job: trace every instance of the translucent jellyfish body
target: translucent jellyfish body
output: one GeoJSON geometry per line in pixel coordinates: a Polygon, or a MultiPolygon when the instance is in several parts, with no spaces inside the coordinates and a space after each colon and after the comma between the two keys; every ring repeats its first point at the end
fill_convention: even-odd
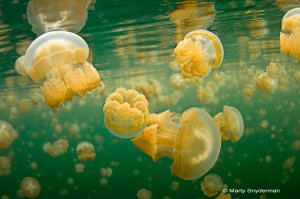
{"type": "Polygon", "coordinates": [[[2,156],[0,156],[0,176],[10,175],[11,173],[11,161],[8,157],[2,156]]]}
{"type": "Polygon", "coordinates": [[[284,16],[282,20],[281,30],[280,35],[280,49],[282,53],[288,54],[291,56],[297,58],[299,62],[300,60],[300,8],[295,8],[293,9],[288,11],[284,16]]]}
{"type": "Polygon", "coordinates": [[[257,88],[266,93],[273,93],[276,89],[278,85],[279,73],[279,69],[276,63],[270,63],[269,66],[266,67],[266,72],[264,72],[258,75],[256,84],[257,88]]]}
{"type": "Polygon", "coordinates": [[[41,89],[43,95],[46,103],[51,107],[55,107],[64,102],[65,99],[71,99],[76,94],[82,95],[87,91],[96,87],[100,80],[100,76],[92,64],[87,61],[89,50],[88,46],[84,40],[79,36],[73,33],[62,31],[52,31],[54,32],[49,32],[42,35],[32,42],[28,48],[24,59],[26,72],[34,82],[38,82],[45,81],[41,89]]]}
{"type": "Polygon", "coordinates": [[[61,155],[66,153],[69,146],[69,144],[67,140],[61,139],[56,140],[53,144],[52,144],[48,142],[43,145],[43,151],[49,154],[53,157],[57,157],[61,155]]]}
{"type": "Polygon", "coordinates": [[[76,150],[78,158],[81,162],[90,161],[94,160],[96,156],[95,150],[93,144],[89,143],[91,142],[84,141],[84,142],[79,143],[76,148],[76,150]]]}
{"type": "Polygon", "coordinates": [[[136,136],[143,131],[143,130],[147,125],[149,114],[148,106],[148,102],[143,94],[141,94],[135,90],[131,89],[127,90],[124,88],[118,88],[115,92],[111,93],[106,100],[105,104],[103,109],[104,115],[105,124],[108,130],[114,135],[121,138],[131,138],[136,136]]]}
{"type": "Polygon", "coordinates": [[[41,189],[41,188],[40,184],[38,180],[32,177],[27,177],[23,179],[21,183],[21,191],[23,196],[30,198],[35,198],[39,196],[41,189]]]}
{"type": "Polygon", "coordinates": [[[0,120],[0,149],[3,149],[8,148],[17,137],[18,135],[16,131],[15,131],[11,125],[4,121],[0,120]]]}
{"type": "Polygon", "coordinates": [[[237,142],[242,136],[244,132],[244,125],[242,116],[238,109],[234,107],[225,105],[223,108],[223,112],[218,113],[214,118],[215,123],[217,124],[220,130],[221,134],[221,139],[224,141],[229,139],[233,142],[237,142]]]}
{"type": "Polygon", "coordinates": [[[64,1],[58,0],[31,0],[28,4],[27,9],[27,13],[28,21],[32,26],[32,31],[39,35],[43,33],[48,32],[54,30],[64,30],[72,32],[79,32],[84,26],[88,16],[87,10],[93,0],[62,0],[64,1]]]}
{"type": "Polygon", "coordinates": [[[135,146],[148,155],[154,160],[164,156],[169,157],[173,159],[172,167],[171,168],[174,175],[186,180],[193,180],[202,176],[210,170],[216,161],[220,152],[221,142],[220,132],[219,131],[211,116],[202,109],[193,107],[185,111],[180,119],[169,111],[166,111],[159,114],[153,114],[150,116],[149,125],[141,134],[132,140],[135,146]]]}
{"type": "Polygon", "coordinates": [[[223,180],[218,175],[214,174],[209,174],[204,177],[204,181],[200,184],[201,189],[206,196],[211,197],[216,196],[222,189],[224,185],[223,184],[223,180]]]}
{"type": "Polygon", "coordinates": [[[183,41],[180,41],[174,50],[174,54],[176,57],[177,63],[180,69],[183,76],[186,77],[190,77],[194,76],[201,77],[206,75],[210,72],[212,68],[216,68],[220,66],[223,60],[224,53],[222,43],[216,35],[211,32],[204,30],[199,29],[199,30],[192,31],[186,35],[183,41]]]}

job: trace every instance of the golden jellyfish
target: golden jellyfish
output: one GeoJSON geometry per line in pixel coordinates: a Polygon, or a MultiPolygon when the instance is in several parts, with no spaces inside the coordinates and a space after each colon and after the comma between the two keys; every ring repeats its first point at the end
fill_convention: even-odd
{"type": "Polygon", "coordinates": [[[107,97],[105,104],[103,108],[105,124],[110,133],[118,137],[123,138],[131,138],[136,136],[143,131],[143,130],[147,125],[149,114],[148,106],[148,102],[144,95],[140,93],[133,89],[126,90],[126,89],[121,87],[107,97]]]}
{"type": "Polygon", "coordinates": [[[100,76],[92,64],[87,61],[89,52],[89,48],[85,41],[79,36],[73,33],[62,31],[53,31],[44,34],[35,39],[28,48],[24,59],[26,72],[34,82],[44,82],[41,90],[44,97],[45,103],[52,107],[56,107],[61,104],[67,99],[70,100],[75,95],[84,95],[86,91],[96,88],[100,80],[100,76]]]}
{"type": "Polygon", "coordinates": [[[11,161],[8,157],[2,156],[0,156],[0,176],[10,175],[11,173],[11,161]]]}
{"type": "Polygon", "coordinates": [[[27,74],[25,69],[24,56],[22,56],[18,58],[15,63],[15,70],[19,75],[26,76],[27,74]]]}
{"type": "Polygon", "coordinates": [[[269,66],[266,67],[266,72],[264,72],[258,75],[256,84],[257,88],[266,93],[273,93],[277,87],[278,85],[279,73],[279,69],[276,63],[270,63],[269,66]]]}
{"type": "Polygon", "coordinates": [[[297,58],[299,62],[300,60],[300,12],[300,8],[296,8],[289,10],[284,16],[282,20],[280,36],[280,47],[281,53],[288,54],[293,57],[297,58]]]}
{"type": "Polygon", "coordinates": [[[242,116],[239,110],[234,107],[225,105],[223,108],[223,112],[221,112],[215,115],[214,118],[215,123],[216,123],[220,130],[221,136],[222,141],[229,140],[229,139],[233,142],[237,142],[242,136],[244,132],[244,125],[242,116]]]}
{"type": "Polygon", "coordinates": [[[17,133],[10,124],[4,121],[0,120],[0,149],[3,149],[8,148],[17,137],[18,135],[17,133]]]}
{"type": "Polygon", "coordinates": [[[205,196],[211,197],[215,196],[220,192],[222,191],[224,184],[223,186],[223,181],[220,176],[219,176],[215,174],[209,174],[204,177],[204,181],[200,184],[201,189],[203,192],[205,196]]]}
{"type": "Polygon", "coordinates": [[[41,186],[38,180],[32,177],[27,177],[23,179],[21,183],[21,191],[23,196],[30,198],[35,198],[39,196],[41,190],[41,186]]]}
{"type": "Polygon", "coordinates": [[[212,68],[218,68],[221,64],[223,60],[224,54],[223,47],[221,42],[217,36],[211,32],[206,30],[198,29],[200,30],[191,31],[185,36],[184,40],[180,41],[174,50],[174,54],[176,57],[177,63],[180,69],[183,76],[189,78],[194,76],[198,77],[202,77],[206,75],[210,72],[212,68]]]}
{"type": "Polygon", "coordinates": [[[82,142],[81,142],[77,145],[76,150],[78,157],[78,158],[81,162],[90,161],[94,160],[96,156],[95,150],[93,145],[90,142],[84,141],[82,142]]]}
{"type": "Polygon", "coordinates": [[[33,32],[39,35],[45,32],[48,32],[54,30],[63,30],[72,32],[76,33],[80,31],[85,25],[85,23],[88,17],[88,13],[87,11],[94,0],[36,0],[32,0],[28,2],[27,11],[27,15],[29,24],[31,24],[33,32]]]}
{"type": "Polygon", "coordinates": [[[152,192],[150,190],[143,188],[139,190],[137,194],[137,198],[140,199],[151,199],[152,197],[152,192]]]}
{"type": "Polygon", "coordinates": [[[139,149],[151,157],[154,161],[162,157],[169,157],[173,159],[171,170],[172,170],[173,174],[185,180],[193,180],[202,176],[210,170],[215,163],[220,152],[221,144],[221,140],[220,133],[212,117],[206,112],[199,108],[193,107],[186,110],[182,115],[181,119],[170,111],[166,111],[159,114],[151,114],[149,121],[149,126],[138,136],[132,139],[133,144],[139,149]]]}

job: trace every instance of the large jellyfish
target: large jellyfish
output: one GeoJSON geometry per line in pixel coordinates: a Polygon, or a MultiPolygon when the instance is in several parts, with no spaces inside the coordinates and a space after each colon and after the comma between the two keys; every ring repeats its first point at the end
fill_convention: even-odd
{"type": "Polygon", "coordinates": [[[174,50],[174,54],[176,57],[177,63],[180,69],[183,76],[189,78],[194,76],[198,77],[202,77],[206,75],[210,72],[212,68],[218,68],[221,64],[223,60],[224,53],[222,44],[218,37],[214,34],[206,30],[199,29],[194,31],[189,32],[185,37],[183,41],[180,41],[174,50]]]}
{"type": "Polygon", "coordinates": [[[64,102],[65,99],[72,99],[73,95],[77,94],[80,95],[84,95],[86,91],[96,88],[100,80],[100,76],[92,64],[87,61],[89,50],[88,46],[82,38],[76,34],[64,31],[52,31],[42,35],[32,42],[27,51],[25,57],[25,69],[30,78],[35,82],[45,81],[41,89],[43,95],[46,103],[51,107],[56,107],[64,102]]]}
{"type": "Polygon", "coordinates": [[[32,25],[32,31],[38,35],[53,30],[63,30],[72,32],[76,33],[80,31],[85,25],[85,23],[88,17],[88,13],[87,11],[90,7],[93,4],[94,0],[37,0],[32,0],[28,2],[27,11],[28,22],[32,25]]]}
{"type": "Polygon", "coordinates": [[[124,88],[118,88],[115,92],[111,93],[106,100],[105,104],[103,108],[105,124],[108,130],[114,135],[121,138],[131,138],[136,136],[143,131],[143,130],[147,125],[149,114],[148,106],[148,102],[144,95],[132,89],[127,90],[124,88]]]}
{"type": "Polygon", "coordinates": [[[4,149],[9,147],[17,137],[18,135],[16,131],[15,131],[11,125],[4,121],[0,120],[0,149],[4,149]]]}
{"type": "Polygon", "coordinates": [[[193,180],[202,176],[210,170],[217,160],[220,151],[221,143],[221,138],[218,128],[209,114],[200,108],[193,107],[185,111],[180,119],[170,111],[166,111],[159,114],[151,114],[149,121],[149,126],[143,131],[144,132],[132,140],[135,146],[155,160],[165,156],[173,159],[172,167],[171,168],[174,175],[186,180],[193,180]]]}
{"type": "Polygon", "coordinates": [[[300,22],[299,24],[300,16],[300,8],[295,8],[290,10],[283,16],[280,35],[280,49],[282,53],[288,54],[296,58],[300,61],[300,22]]]}
{"type": "Polygon", "coordinates": [[[223,141],[231,139],[230,140],[233,142],[237,142],[242,136],[244,132],[244,126],[243,119],[239,111],[239,110],[234,107],[225,105],[223,108],[223,112],[218,113],[214,118],[215,123],[217,124],[220,129],[221,137],[223,141]]]}

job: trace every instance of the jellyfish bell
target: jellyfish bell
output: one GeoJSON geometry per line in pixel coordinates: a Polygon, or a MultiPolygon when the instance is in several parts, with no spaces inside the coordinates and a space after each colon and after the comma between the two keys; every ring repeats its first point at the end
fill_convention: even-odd
{"type": "Polygon", "coordinates": [[[300,17],[300,8],[295,8],[290,10],[283,16],[280,35],[280,47],[281,53],[289,54],[291,56],[297,58],[299,62],[300,60],[300,46],[299,48],[300,42],[300,21],[299,23],[300,17]]]}
{"type": "Polygon", "coordinates": [[[4,149],[9,147],[17,137],[18,135],[17,133],[10,124],[4,121],[0,120],[0,149],[4,149]]]}
{"type": "Polygon", "coordinates": [[[90,161],[94,160],[96,156],[95,150],[93,144],[89,143],[91,142],[84,141],[82,142],[81,142],[77,145],[76,150],[78,157],[78,158],[81,162],[90,161]]]}
{"type": "Polygon", "coordinates": [[[188,180],[193,180],[198,178],[202,176],[210,170],[215,163],[219,155],[221,146],[221,140],[220,133],[217,127],[212,118],[208,113],[203,110],[199,108],[194,107],[185,111],[182,115],[181,121],[177,136],[173,153],[173,157],[172,172],[177,176],[183,179],[188,180]]]}
{"type": "Polygon", "coordinates": [[[32,177],[27,177],[23,179],[21,183],[21,188],[22,194],[26,197],[31,198],[35,198],[39,196],[40,195],[41,187],[41,186],[38,180],[32,177]]]}
{"type": "Polygon", "coordinates": [[[203,50],[205,50],[205,55],[209,56],[209,62],[211,62],[213,68],[217,68],[221,65],[223,60],[224,54],[223,46],[218,36],[211,32],[203,29],[198,29],[200,30],[195,30],[190,32],[186,34],[185,38],[189,38],[194,42],[199,42],[203,46],[203,50]]]}
{"type": "Polygon", "coordinates": [[[217,124],[220,129],[221,135],[222,140],[224,141],[229,139],[233,142],[237,142],[242,136],[244,132],[244,125],[242,116],[238,109],[234,107],[225,105],[223,108],[223,112],[218,113],[214,118],[215,123],[217,124]]]}
{"type": "Polygon", "coordinates": [[[199,178],[212,168],[216,161],[220,152],[221,144],[221,139],[219,130],[210,115],[203,110],[202,109],[193,107],[185,111],[180,119],[169,111],[162,112],[162,113],[150,116],[149,125],[143,132],[143,133],[132,139],[133,144],[148,155],[154,160],[156,160],[162,157],[168,157],[174,159],[171,168],[173,174],[185,180],[193,180],[199,178]]]}
{"type": "Polygon", "coordinates": [[[204,181],[200,184],[201,189],[206,196],[211,197],[215,196],[222,190],[223,186],[224,188],[223,181],[219,175],[213,174],[209,174],[204,177],[204,181]]]}
{"type": "Polygon", "coordinates": [[[32,0],[28,2],[27,10],[27,14],[29,25],[30,23],[32,27],[32,31],[38,35],[49,31],[56,30],[64,30],[76,33],[80,31],[85,25],[85,23],[88,17],[88,13],[87,11],[93,0],[83,0],[85,1],[79,0],[32,0]]]}
{"type": "Polygon", "coordinates": [[[147,125],[149,114],[148,106],[148,102],[144,95],[140,93],[133,89],[126,90],[125,88],[118,88],[115,92],[111,93],[107,98],[105,104],[103,108],[105,125],[111,134],[120,138],[131,138],[136,136],[142,132],[147,125]]]}
{"type": "Polygon", "coordinates": [[[178,44],[174,50],[174,54],[176,57],[177,63],[180,69],[183,76],[189,78],[194,76],[198,77],[202,77],[206,76],[210,72],[212,68],[217,68],[221,65],[224,56],[224,52],[222,44],[218,37],[213,33],[206,30],[199,29],[194,31],[189,32],[182,41],[178,43],[178,44]]]}
{"type": "Polygon", "coordinates": [[[52,67],[56,67],[50,65],[56,65],[55,60],[49,63],[48,64],[48,59],[50,62],[52,58],[57,60],[61,62],[67,62],[59,64],[62,65],[67,64],[70,59],[74,58],[70,54],[73,54],[75,60],[84,62],[88,57],[89,52],[89,48],[86,42],[79,36],[73,33],[64,31],[53,31],[44,34],[40,36],[31,43],[26,52],[24,62],[26,71],[29,75],[33,81],[39,81],[46,78],[46,74],[50,71],[52,67]],[[75,48],[74,53],[68,49],[74,49],[75,48]],[[37,76],[34,74],[40,72],[37,76]]]}
{"type": "Polygon", "coordinates": [[[100,76],[92,64],[87,61],[89,54],[89,48],[86,42],[79,36],[73,33],[64,31],[52,31],[42,35],[33,41],[28,48],[24,57],[25,69],[30,78],[35,82],[40,82],[44,81],[43,85],[41,89],[43,95],[46,103],[51,107],[55,107],[61,104],[66,100],[70,100],[75,95],[84,95],[86,91],[96,88],[100,80],[100,76]]]}

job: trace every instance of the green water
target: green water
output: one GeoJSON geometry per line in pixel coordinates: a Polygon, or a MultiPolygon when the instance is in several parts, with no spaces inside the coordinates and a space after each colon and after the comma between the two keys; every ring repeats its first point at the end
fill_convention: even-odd
{"type": "Polygon", "coordinates": [[[170,168],[172,160],[164,157],[156,162],[139,150],[127,139],[120,139],[110,134],[104,125],[102,108],[108,95],[120,86],[130,88],[139,83],[155,79],[160,86],[160,97],[149,97],[150,112],[157,113],[168,109],[180,113],[191,107],[205,108],[212,116],[221,111],[224,105],[230,105],[238,108],[244,119],[245,133],[238,142],[222,142],[221,151],[216,164],[207,174],[218,174],[229,189],[279,189],[281,193],[253,194],[231,193],[232,198],[247,199],[282,199],[299,197],[300,158],[299,147],[292,147],[300,138],[300,107],[299,79],[294,76],[300,70],[298,61],[286,55],[280,54],[279,37],[282,17],[286,11],[300,5],[298,1],[259,1],[245,0],[211,1],[207,2],[190,0],[186,1],[161,0],[145,1],[140,0],[120,1],[96,1],[94,10],[88,10],[88,18],[85,25],[79,33],[87,42],[93,53],[93,64],[98,71],[105,86],[104,92],[91,91],[83,97],[76,97],[54,111],[45,105],[42,99],[35,105],[32,101],[34,91],[40,96],[39,84],[35,84],[26,76],[20,76],[14,69],[15,62],[18,57],[19,44],[26,40],[33,41],[36,37],[26,17],[27,1],[0,0],[0,119],[10,123],[20,135],[9,148],[0,150],[0,156],[8,156],[12,161],[11,175],[0,176],[0,197],[5,195],[11,198],[16,198],[22,179],[29,176],[36,178],[41,184],[41,192],[38,198],[46,199],[63,198],[97,199],[108,198],[137,198],[138,191],[143,188],[152,192],[152,198],[193,199],[207,198],[199,188],[203,177],[193,181],[186,181],[172,175],[170,168]],[[188,85],[180,89],[173,88],[169,78],[174,72],[172,51],[186,33],[197,28],[206,28],[218,35],[223,45],[225,54],[223,63],[219,68],[215,69],[200,82],[188,85]],[[251,99],[246,99],[243,92],[245,86],[252,83],[247,69],[264,70],[271,61],[279,64],[283,69],[281,74],[282,80],[273,94],[267,94],[257,89],[251,99]],[[215,97],[217,102],[209,104],[197,99],[197,87],[216,82],[214,75],[222,72],[226,77],[225,85],[220,85],[215,97]],[[82,141],[89,141],[95,146],[96,160],[84,163],[86,169],[81,173],[76,172],[74,167],[78,162],[75,146],[82,141]],[[59,138],[67,139],[70,145],[66,154],[54,158],[43,151],[44,142],[53,142],[59,138]],[[111,177],[106,177],[108,185],[100,185],[101,175],[99,169],[109,167],[113,170],[111,177]],[[31,101],[29,111],[22,112],[19,106],[19,101],[25,98],[31,101]],[[80,128],[79,138],[71,134],[69,130],[71,124],[77,124],[80,128]],[[186,9],[179,23],[174,22],[174,12],[186,9]],[[296,161],[287,169],[283,168],[284,162],[293,156],[296,161]],[[163,95],[171,98],[172,103],[162,103],[163,95]],[[58,134],[53,127],[58,124],[62,126],[62,131],[58,134]],[[171,187],[173,181],[179,183],[179,188],[175,191],[171,187]],[[10,114],[15,107],[19,112],[14,119],[10,114]],[[8,103],[8,96],[13,96],[15,102],[8,103]],[[37,163],[37,169],[30,168],[31,163],[37,163]],[[73,184],[67,183],[70,178],[74,180],[73,184]],[[267,126],[260,125],[267,120],[267,126]],[[266,161],[267,157],[271,157],[271,161],[266,161]]]}

